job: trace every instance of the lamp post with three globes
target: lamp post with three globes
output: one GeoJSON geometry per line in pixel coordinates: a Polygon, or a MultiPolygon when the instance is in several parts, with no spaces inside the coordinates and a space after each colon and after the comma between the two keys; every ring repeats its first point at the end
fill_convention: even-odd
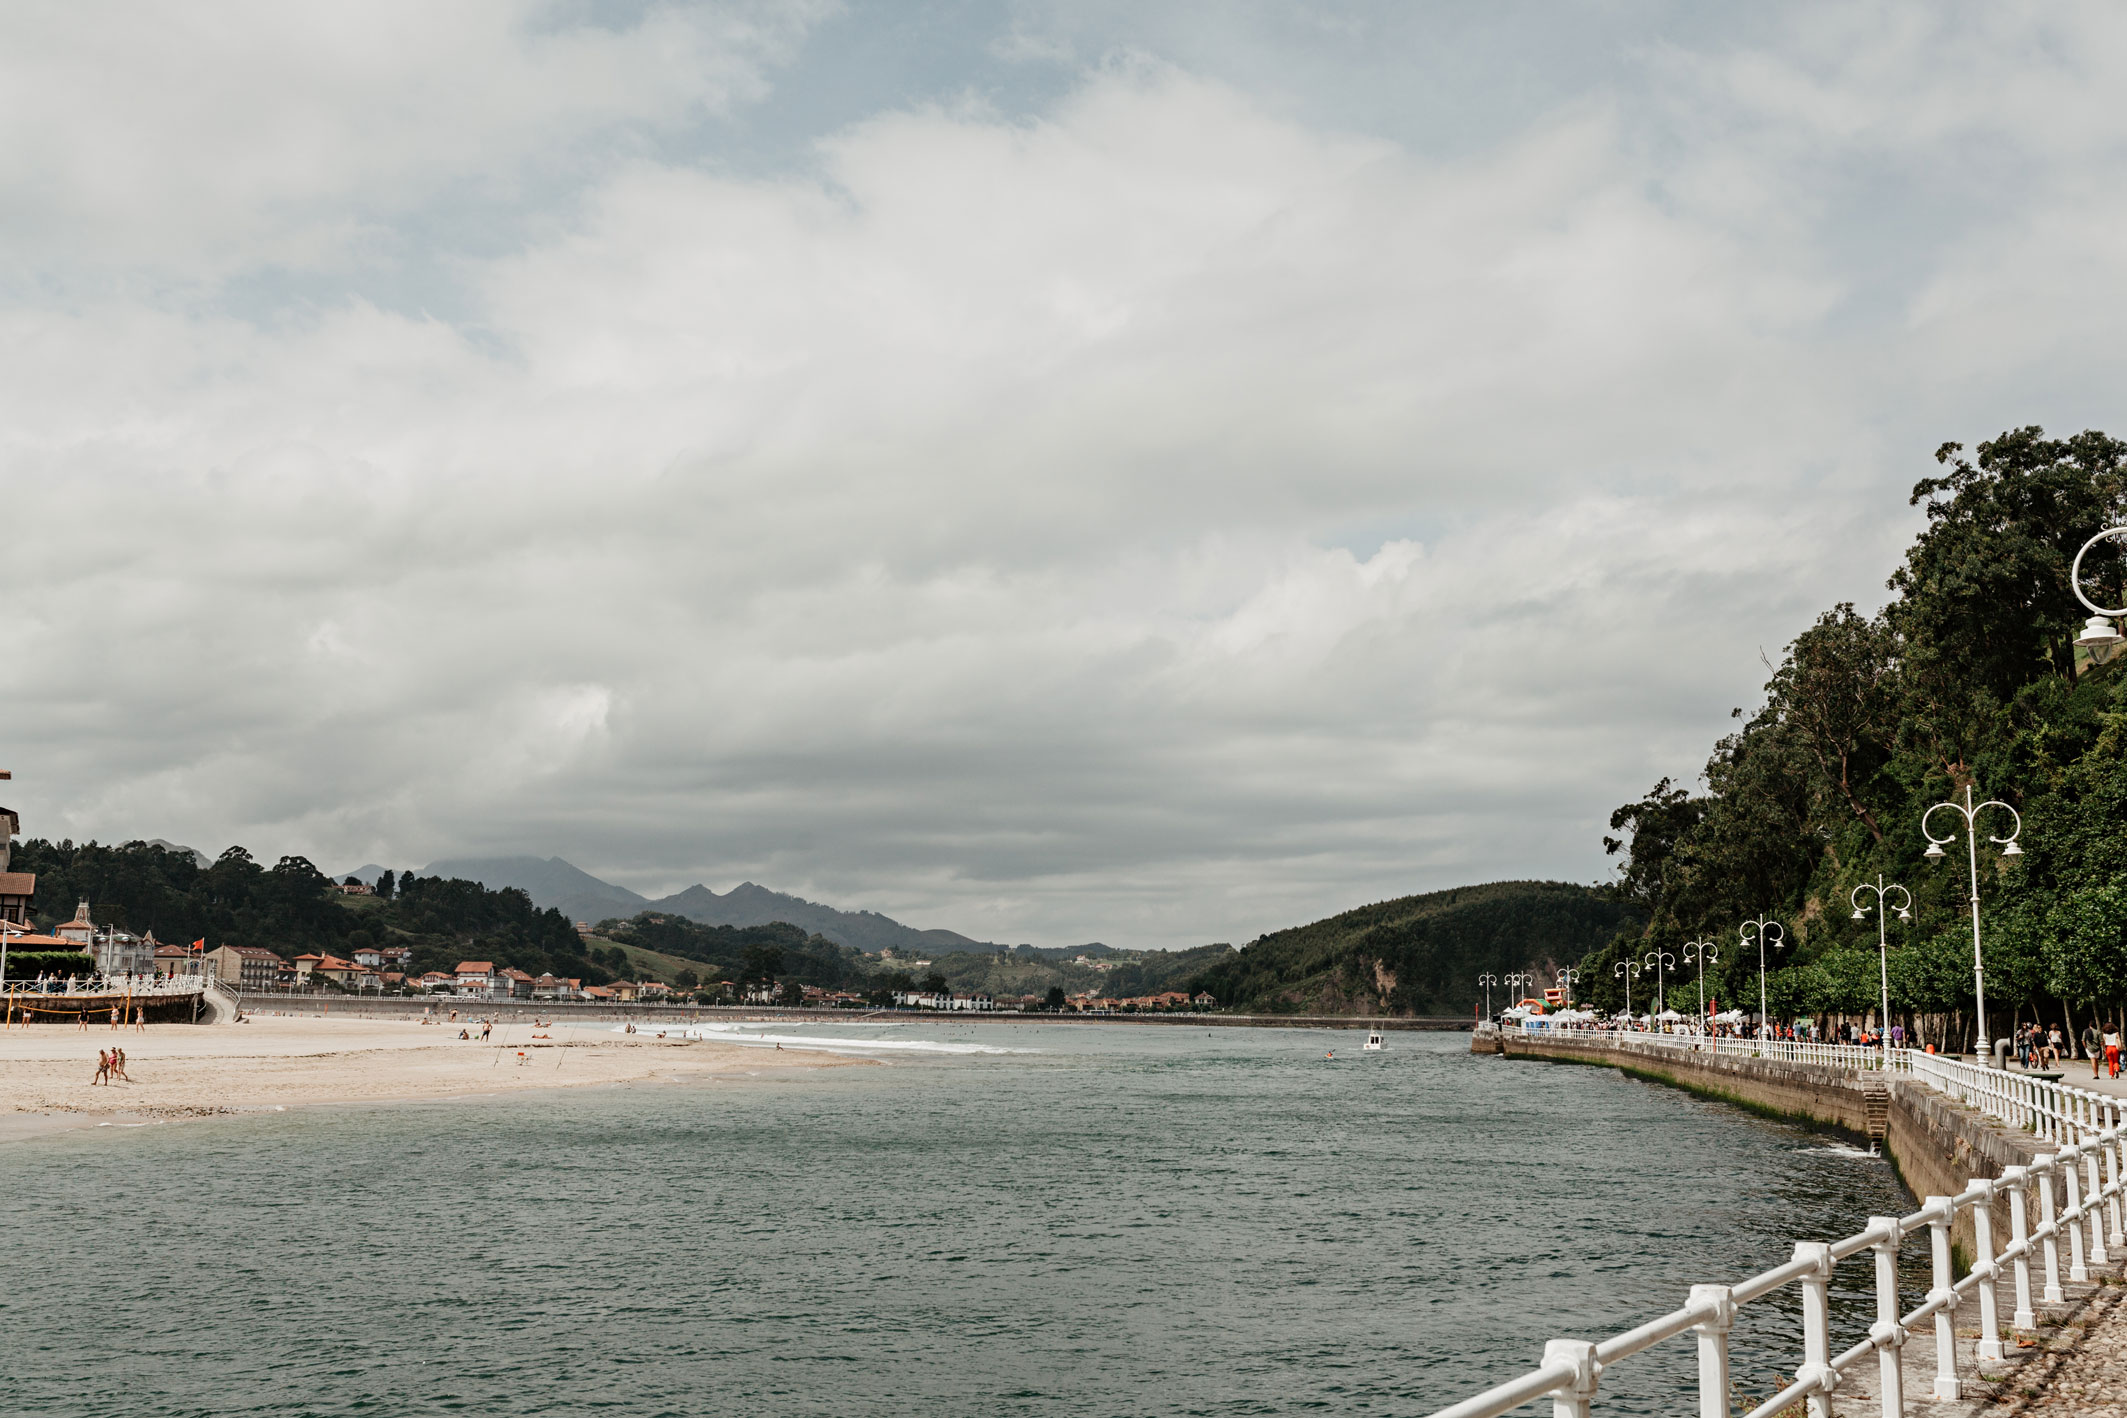
{"type": "Polygon", "coordinates": [[[1634,1018],[1631,1006],[1630,992],[1632,979],[1641,973],[1641,965],[1637,959],[1625,959],[1617,962],[1613,974],[1625,980],[1626,1014],[1629,1023],[1634,1018]]]}
{"type": "Polygon", "coordinates": [[[1894,908],[1900,921],[1910,921],[1912,900],[1909,892],[1901,885],[1885,882],[1880,872],[1876,883],[1864,882],[1854,888],[1850,898],[1854,906],[1852,920],[1865,920],[1869,909],[1862,904],[1862,893],[1874,892],[1873,910],[1879,924],[1879,961],[1882,996],[1882,1009],[1879,1018],[1879,1029],[1886,1071],[1890,1066],[1890,1017],[1888,1004],[1886,895],[1890,891],[1900,892],[1903,904],[1894,908]]]}
{"type": "Polygon", "coordinates": [[[1983,964],[1981,951],[1979,890],[1977,875],[1977,818],[1987,808],[1998,808],[2011,814],[2011,832],[2005,837],[1989,833],[1989,840],[2002,847],[2001,856],[2007,860],[2023,855],[2016,839],[2020,834],[2020,815],[2012,806],[1995,799],[1974,804],[1972,787],[1966,783],[1961,804],[1954,798],[1931,807],[1923,816],[1923,833],[1930,844],[1923,857],[1938,861],[1947,856],[1942,847],[1955,840],[1955,832],[1937,839],[1926,824],[1938,810],[1950,809],[1962,817],[1966,825],[1975,983],[1976,1057],[1982,1067],[1990,1060],[1984,1008],[1983,964]]]}
{"type": "Polygon", "coordinates": [[[1738,930],[1745,944],[1755,939],[1760,954],[1761,1010],[1759,1038],[1769,1037],[1769,1013],[1767,1002],[1765,953],[1769,943],[1776,950],[1784,943],[1784,930],[1777,921],[1761,915],[1761,917],[1745,923],[1738,930]],[[1771,934],[1768,941],[1768,930],[1771,934]]]}
{"type": "Polygon", "coordinates": [[[1718,960],[1718,951],[1714,941],[1701,939],[1685,943],[1682,949],[1683,957],[1687,962],[1696,962],[1698,969],[1698,1031],[1702,1036],[1706,1031],[1706,1004],[1704,982],[1707,965],[1718,960]]]}

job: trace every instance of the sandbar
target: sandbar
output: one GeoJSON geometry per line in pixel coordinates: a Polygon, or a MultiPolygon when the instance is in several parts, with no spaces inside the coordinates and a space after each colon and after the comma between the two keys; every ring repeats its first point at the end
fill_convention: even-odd
{"type": "Polygon", "coordinates": [[[498,1026],[487,1042],[458,1040],[459,1025],[425,1025],[409,1020],[260,1015],[241,1023],[220,1025],[162,1024],[139,1030],[44,1025],[0,1031],[0,1138],[18,1138],[107,1121],[153,1121],[311,1105],[438,1099],[534,1089],[741,1076],[862,1064],[868,1061],[794,1049],[774,1050],[710,1041],[657,1038],[654,1026],[632,1035],[579,1027],[536,1028],[521,1020],[498,1026]],[[125,1051],[130,1082],[93,1085],[98,1051],[115,1045],[125,1051]]]}

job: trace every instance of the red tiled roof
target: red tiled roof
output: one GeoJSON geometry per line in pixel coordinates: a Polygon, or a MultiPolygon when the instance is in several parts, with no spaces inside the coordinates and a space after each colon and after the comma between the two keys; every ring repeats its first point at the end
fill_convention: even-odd
{"type": "Polygon", "coordinates": [[[493,968],[492,962],[484,961],[462,961],[455,968],[455,974],[469,974],[473,973],[484,974],[492,973],[493,968]]]}
{"type": "Polygon", "coordinates": [[[513,980],[529,981],[533,979],[530,975],[514,967],[508,967],[501,972],[504,977],[513,980]]]}
{"type": "Polygon", "coordinates": [[[17,895],[28,896],[34,894],[36,877],[35,873],[15,872],[0,872],[0,895],[17,895]]]}
{"type": "Polygon", "coordinates": [[[80,949],[80,943],[69,938],[36,933],[16,933],[11,931],[6,934],[10,949],[33,949],[53,947],[64,949],[80,949]]]}

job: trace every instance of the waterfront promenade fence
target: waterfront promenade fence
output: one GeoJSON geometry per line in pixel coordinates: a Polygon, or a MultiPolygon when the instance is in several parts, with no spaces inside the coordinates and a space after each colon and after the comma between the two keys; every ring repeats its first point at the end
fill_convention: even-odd
{"type": "MultiPolygon", "coordinates": [[[[1717,1054],[1732,1057],[1764,1058],[1862,1071],[1883,1070],[1886,1065],[1886,1050],[1873,1046],[1652,1031],[1530,1027],[1526,1022],[1518,1027],[1525,1036],[1606,1043],[1619,1047],[1635,1046],[1717,1054]]],[[[1891,1071],[1910,1072],[1909,1050],[1895,1049],[1887,1051],[1891,1071]]]]}
{"type": "Polygon", "coordinates": [[[30,1000],[42,994],[64,995],[70,998],[152,998],[200,994],[205,986],[199,976],[156,976],[141,975],[132,977],[79,977],[71,989],[65,988],[64,978],[45,981],[48,988],[38,989],[38,981],[13,979],[6,982],[4,993],[30,1000]]]}
{"type": "MultiPolygon", "coordinates": [[[[1978,1312],[1976,1362],[2000,1361],[2005,1353],[1996,1284],[2005,1273],[2014,1278],[2013,1330],[2035,1330],[2037,1305],[2064,1304],[2063,1283],[2089,1283],[2090,1268],[2127,1249],[2123,1218],[2122,1168],[2127,1166],[2127,1133],[2118,1101],[2048,1079],[2008,1073],[1937,1055],[1893,1049],[1891,1067],[1989,1117],[2058,1145],[1995,1179],[1974,1179],[1956,1196],[1929,1196],[1919,1210],[1904,1217],[1872,1217],[1866,1230],[1837,1241],[1798,1241],[1789,1262],[1733,1285],[1694,1285],[1683,1307],[1604,1341],[1551,1339],[1539,1368],[1438,1412],[1433,1418],[1492,1418],[1549,1396],[1555,1418],[1588,1418],[1604,1370],[1688,1331],[1697,1339],[1699,1418],[1732,1418],[1728,1341],[1739,1309],[1795,1285],[1800,1291],[1804,1357],[1793,1382],[1743,1416],[1766,1418],[1805,1402],[1810,1418],[1831,1418],[1830,1396],[1847,1373],[1875,1357],[1882,1418],[1904,1418],[1904,1348],[1908,1335],[1932,1328],[1935,1360],[1930,1396],[1941,1401],[1965,1397],[1969,1389],[1957,1366],[1956,1311],[1975,1300],[1978,1312]],[[1862,1343],[1831,1353],[1829,1283],[1837,1264],[1866,1253],[1872,1258],[1877,1318],[1862,1343]],[[1924,1229],[1930,1238],[1931,1284],[1921,1304],[1901,1314],[1897,1264],[1903,1240],[1924,1229]],[[1966,1212],[1973,1212],[1976,1255],[1965,1278],[1954,1279],[1951,1229],[1966,1212]],[[1993,1209],[2008,1207],[2010,1242],[1995,1253],[1993,1209]]],[[[1784,1050],[1840,1049],[1848,1046],[1602,1031],[1533,1029],[1527,1035],[1637,1049],[1732,1045],[1761,1057],[1816,1061],[1784,1050]]]]}

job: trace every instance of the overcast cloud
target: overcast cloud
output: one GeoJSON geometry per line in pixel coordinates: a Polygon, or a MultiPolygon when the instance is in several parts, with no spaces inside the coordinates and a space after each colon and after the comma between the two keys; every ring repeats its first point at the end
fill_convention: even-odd
{"type": "Polygon", "coordinates": [[[29,7],[0,11],[0,465],[5,477],[8,672],[0,755],[28,833],[305,853],[326,868],[505,852],[551,853],[646,892],[746,880],[996,940],[1162,946],[1238,940],[1374,898],[1498,877],[1598,878],[1606,812],[1665,774],[1692,774],[1779,647],[1836,599],[1872,606],[1917,518],[1904,499],[1936,443],[2025,423],[2118,429],[2127,262],[2127,17],[2114,6],[1617,6],[1199,5],[290,5],[29,7]]]}

